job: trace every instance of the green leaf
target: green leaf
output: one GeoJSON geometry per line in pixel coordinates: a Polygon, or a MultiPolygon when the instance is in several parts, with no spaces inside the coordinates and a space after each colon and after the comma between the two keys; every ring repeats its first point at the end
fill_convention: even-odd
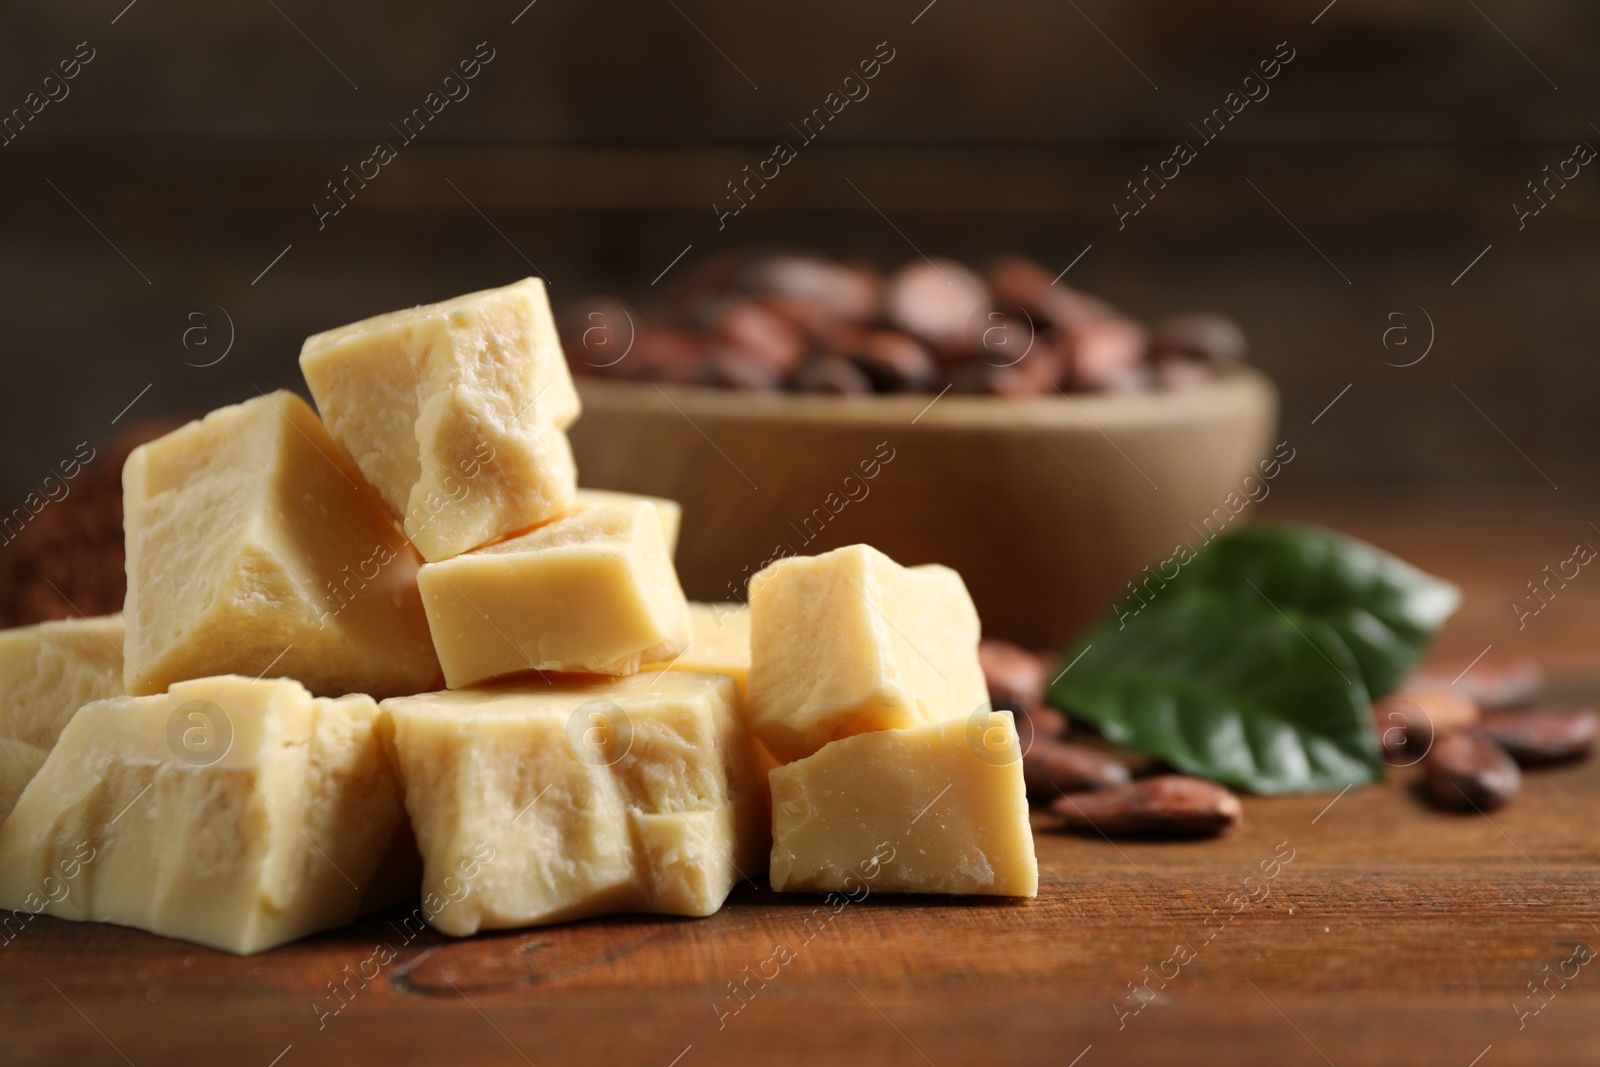
{"type": "Polygon", "coordinates": [[[1430,575],[1369,544],[1327,529],[1289,524],[1256,525],[1222,537],[1205,548],[1158,597],[1192,586],[1237,590],[1262,598],[1287,611],[1292,608],[1314,615],[1337,631],[1356,659],[1371,695],[1375,700],[1393,691],[1419,660],[1430,638],[1459,605],[1460,593],[1456,585],[1430,575]]]}
{"type": "Polygon", "coordinates": [[[1384,764],[1369,713],[1370,701],[1359,664],[1333,627],[1290,605],[1275,608],[1246,588],[1244,595],[1195,587],[1167,590],[1140,613],[1110,620],[1090,635],[1084,652],[1051,686],[1052,702],[1095,724],[1113,741],[1164,759],[1188,773],[1262,793],[1309,792],[1380,780],[1384,764]]]}

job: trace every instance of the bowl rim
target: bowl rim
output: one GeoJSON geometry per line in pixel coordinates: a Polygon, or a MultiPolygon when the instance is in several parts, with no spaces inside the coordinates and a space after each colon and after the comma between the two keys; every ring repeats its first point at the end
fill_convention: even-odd
{"type": "Polygon", "coordinates": [[[723,388],[578,376],[575,380],[585,409],[638,414],[671,410],[693,421],[696,416],[727,422],[776,422],[877,425],[892,424],[955,428],[974,425],[1031,427],[1114,425],[1120,427],[1152,426],[1195,421],[1224,421],[1267,406],[1276,408],[1278,395],[1272,380],[1257,368],[1242,365],[1226,369],[1215,378],[1189,387],[1134,393],[1093,393],[1016,397],[940,393],[839,395],[786,392],[749,392],[723,388]]]}

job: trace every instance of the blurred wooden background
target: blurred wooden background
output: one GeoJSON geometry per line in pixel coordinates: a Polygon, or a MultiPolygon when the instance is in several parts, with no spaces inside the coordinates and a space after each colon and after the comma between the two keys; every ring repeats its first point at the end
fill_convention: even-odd
{"type": "Polygon", "coordinates": [[[0,109],[16,107],[86,40],[95,58],[0,151],[0,361],[0,510],[9,510],[83,439],[100,440],[136,395],[132,418],[197,411],[299,381],[295,358],[303,335],[364,315],[542,272],[559,307],[600,288],[647,300],[653,280],[689,245],[683,264],[736,243],[798,242],[891,265],[921,251],[978,259],[1016,248],[1068,276],[1142,316],[1206,306],[1235,313],[1285,395],[1284,433],[1300,450],[1286,493],[1355,486],[1411,493],[1545,492],[1565,501],[1595,488],[1592,398],[1596,393],[1594,263],[1600,167],[1586,167],[1521,231],[1513,205],[1581,140],[1600,145],[1594,57],[1600,9],[1576,2],[1306,0],[1220,4],[936,0],[746,5],[707,0],[434,4],[76,0],[0,10],[0,109]],[[1117,228],[1125,182],[1165,157],[1282,42],[1296,57],[1142,213],[1117,228]],[[895,58],[812,144],[802,146],[793,128],[886,40],[895,58]],[[711,205],[780,139],[800,146],[800,155],[720,232],[711,205]],[[393,128],[482,43],[495,57],[410,145],[393,128]],[[312,204],[384,139],[399,155],[320,231],[312,204]],[[1413,345],[1384,349],[1383,329],[1405,322],[1413,345]],[[1409,368],[1429,332],[1421,308],[1438,334],[1427,359],[1409,368]]]}

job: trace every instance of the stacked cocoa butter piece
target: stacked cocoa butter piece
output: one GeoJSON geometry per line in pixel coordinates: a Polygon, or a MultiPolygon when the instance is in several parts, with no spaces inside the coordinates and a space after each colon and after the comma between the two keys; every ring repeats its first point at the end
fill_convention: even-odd
{"type": "Polygon", "coordinates": [[[319,412],[286,390],[218,410],[134,451],[123,470],[128,589],[123,615],[0,632],[0,772],[0,937],[14,938],[36,914],[122,923],[240,953],[258,952],[419,894],[419,919],[450,935],[620,912],[711,915],[739,880],[765,874],[772,831],[774,889],[850,890],[863,863],[881,889],[1032,895],[1037,885],[1013,725],[983,705],[975,613],[958,576],[942,569],[902,568],[864,546],[775,565],[757,577],[750,608],[687,604],[671,562],[680,511],[673,501],[580,489],[565,431],[581,412],[541,282],[532,279],[311,336],[299,360],[319,412]]]}

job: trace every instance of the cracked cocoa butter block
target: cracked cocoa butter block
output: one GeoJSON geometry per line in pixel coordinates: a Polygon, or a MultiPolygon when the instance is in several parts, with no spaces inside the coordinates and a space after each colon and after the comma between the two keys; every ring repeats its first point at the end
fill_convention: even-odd
{"type": "Polygon", "coordinates": [[[84,704],[123,693],[122,662],[123,627],[121,615],[55,621],[0,631],[0,823],[4,823],[15,802],[40,767],[70,719],[84,704]]]}
{"type": "Polygon", "coordinates": [[[1037,894],[1038,876],[1017,736],[1009,711],[965,719],[947,719],[910,728],[875,731],[833,741],[811,755],[770,771],[773,829],[770,877],[775,892],[968,894],[1031,897],[1037,894]]]}
{"type": "Polygon", "coordinates": [[[867,545],[852,545],[813,557],[791,557],[772,563],[749,580],[752,659],[747,684],[754,731],[775,757],[785,763],[813,754],[831,741],[870,731],[907,728],[950,718],[965,718],[988,706],[987,687],[978,656],[979,617],[964,583],[955,571],[936,565],[907,568],[867,545]]]}
{"type": "Polygon", "coordinates": [[[531,277],[510,285],[378,316],[311,336],[302,344],[300,367],[330,433],[343,445],[426,560],[438,561],[561,515],[574,504],[576,465],[564,430],[580,415],[580,402],[563,355],[543,282],[531,277]]]}
{"type": "Polygon", "coordinates": [[[417,577],[434,643],[449,687],[455,689],[525,671],[629,675],[639,670],[641,663],[668,660],[682,652],[691,634],[687,604],[673,568],[656,507],[641,499],[580,509],[516,537],[422,567],[417,577]]]}
{"type": "Polygon", "coordinates": [[[731,678],[672,671],[611,679],[572,676],[525,680],[386,700],[381,707],[393,720],[393,745],[404,786],[406,805],[424,861],[423,900],[431,903],[426,920],[443,933],[461,937],[485,929],[542,925],[602,914],[633,912],[702,916],[716,913],[737,881],[764,875],[768,841],[765,792],[731,678]]]}
{"type": "Polygon", "coordinates": [[[34,914],[117,923],[239,954],[250,954],[353,921],[368,898],[394,899],[396,892],[375,884],[374,874],[391,851],[403,814],[400,786],[381,739],[380,711],[371,697],[316,698],[296,681],[231,676],[182,681],[160,696],[116,697],[87,704],[75,714],[0,830],[0,905],[8,924],[26,923],[34,914]]]}
{"type": "Polygon", "coordinates": [[[285,390],[220,409],[132,452],[123,470],[128,589],[125,602],[124,685],[130,694],[151,696],[182,680],[225,674],[294,678],[319,695],[366,693],[379,697],[422,691],[435,685],[439,672],[416,583],[417,557],[356,469],[305,401],[285,390]]]}

